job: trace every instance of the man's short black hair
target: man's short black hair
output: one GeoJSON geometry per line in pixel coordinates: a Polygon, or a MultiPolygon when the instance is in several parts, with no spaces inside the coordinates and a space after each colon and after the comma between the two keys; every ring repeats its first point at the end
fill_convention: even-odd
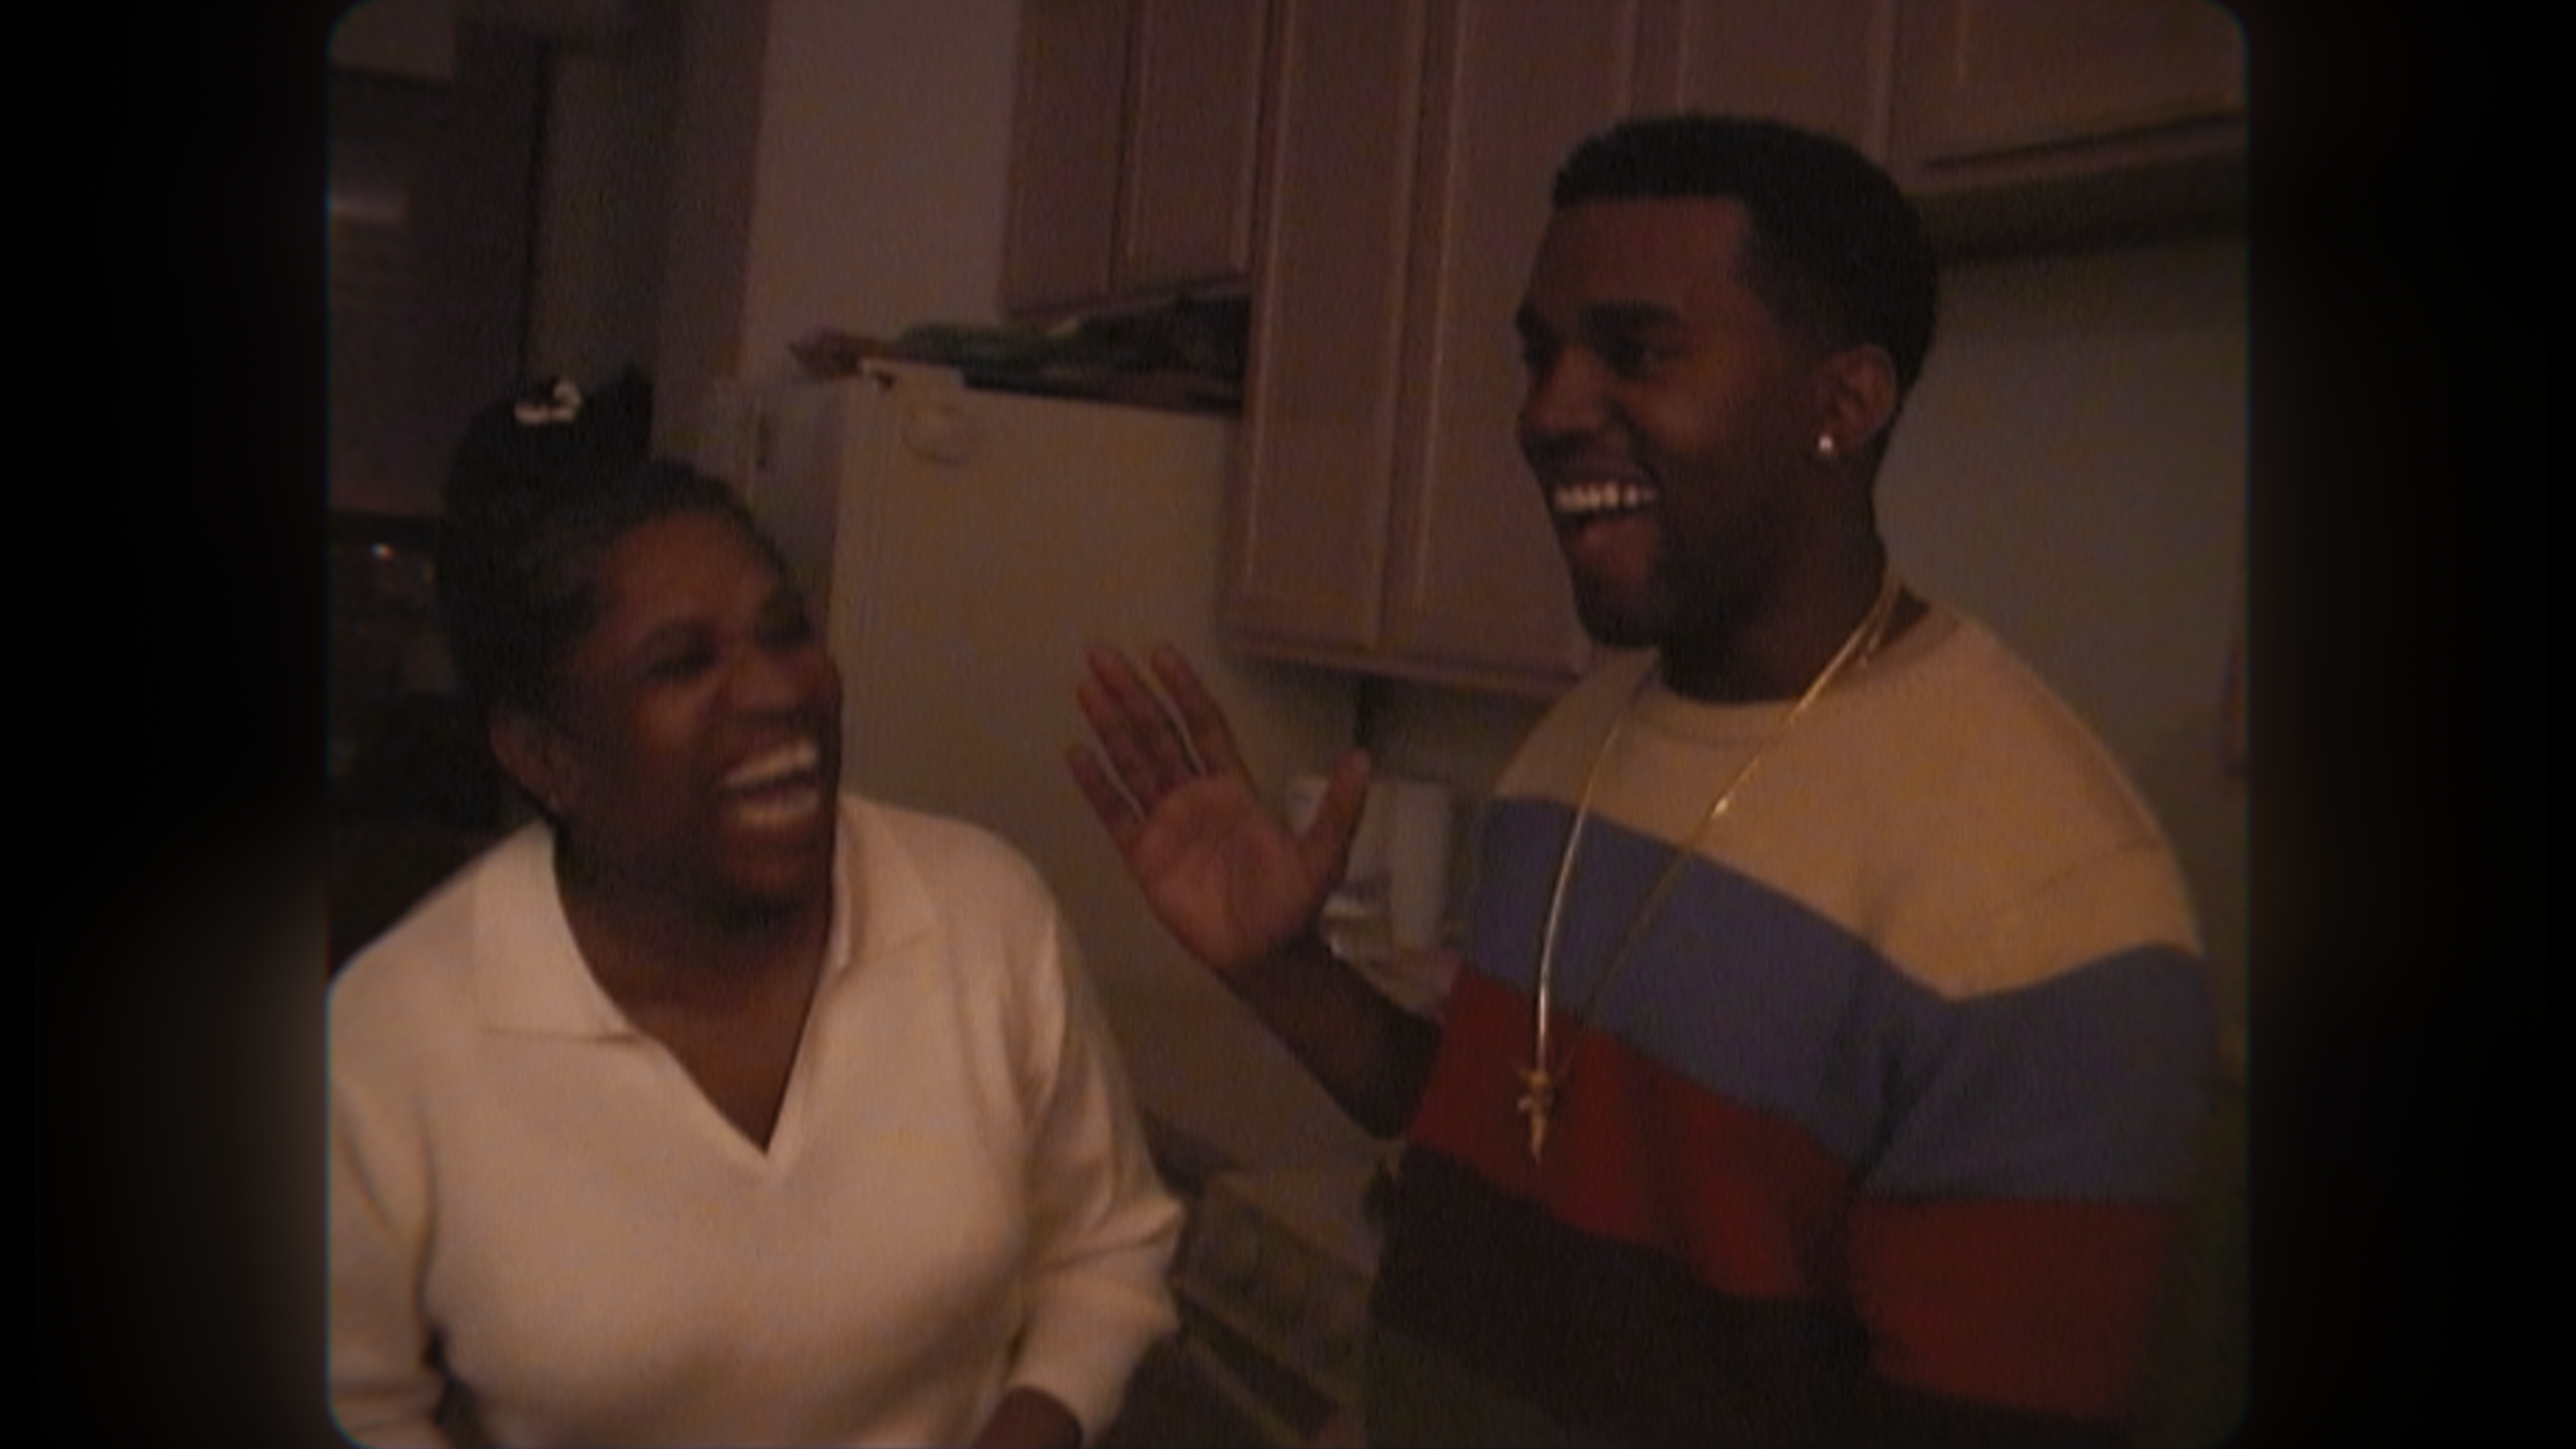
{"type": "Polygon", "coordinates": [[[1680,114],[1629,119],[1581,144],[1555,175],[1551,202],[1559,209],[1593,199],[1700,197],[1730,199],[1745,207],[1752,223],[1747,284],[1787,323],[1807,327],[1836,348],[1874,343],[1890,353],[1901,392],[1911,390],[1932,343],[1937,305],[1937,267],[1915,209],[1885,172],[1855,149],[1836,139],[1774,121],[1706,114],[1680,114]]]}

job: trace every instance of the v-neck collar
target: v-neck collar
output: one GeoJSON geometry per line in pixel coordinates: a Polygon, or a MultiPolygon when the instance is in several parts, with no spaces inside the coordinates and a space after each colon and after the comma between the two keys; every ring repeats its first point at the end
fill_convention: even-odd
{"type": "Polygon", "coordinates": [[[781,1099],[766,1145],[751,1139],[716,1106],[673,1052],[632,1022],[595,978],[576,943],[553,873],[554,836],[542,822],[530,825],[498,847],[475,901],[473,995],[477,1020],[484,1029],[505,1035],[628,1045],[650,1051],[676,1091],[690,1103],[687,1115],[726,1141],[720,1150],[757,1164],[783,1162],[799,1139],[819,1015],[855,960],[890,948],[928,928],[928,893],[862,803],[844,800],[836,827],[831,914],[823,955],[781,1099]]]}

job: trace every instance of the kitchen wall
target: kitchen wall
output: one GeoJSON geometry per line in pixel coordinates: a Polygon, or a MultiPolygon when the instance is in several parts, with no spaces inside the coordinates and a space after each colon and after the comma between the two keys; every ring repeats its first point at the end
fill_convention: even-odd
{"type": "MultiPolygon", "coordinates": [[[[663,278],[673,237],[671,139],[683,135],[675,112],[690,0],[551,0],[554,5],[595,11],[590,34],[557,45],[548,77],[543,163],[540,167],[527,345],[531,371],[600,380],[629,363],[650,368],[659,342],[663,278]],[[610,30],[608,16],[625,17],[610,30]]],[[[501,8],[500,0],[473,0],[488,12],[501,8]]],[[[539,0],[507,0],[523,7],[539,0]]]]}
{"type": "Polygon", "coordinates": [[[694,230],[697,244],[673,256],[663,275],[666,321],[655,372],[666,402],[657,424],[657,443],[685,451],[703,388],[716,378],[774,379],[793,367],[787,345],[817,327],[887,338],[920,321],[995,322],[1020,0],[655,0],[684,7],[690,32],[676,105],[709,124],[686,126],[669,206],[673,227],[694,230]]]}
{"type": "Polygon", "coordinates": [[[996,318],[1019,0],[879,0],[855,5],[828,0],[772,0],[742,335],[746,370],[755,377],[787,366],[787,344],[817,325],[888,337],[918,321],[989,322],[996,318]]]}
{"type": "MultiPolygon", "coordinates": [[[[764,4],[695,0],[361,0],[344,11],[332,31],[330,62],[336,68],[440,86],[456,84],[459,27],[475,27],[547,47],[534,181],[523,370],[598,380],[629,364],[652,369],[668,338],[694,339],[704,300],[739,292],[721,280],[741,263],[741,244],[698,245],[706,220],[742,214],[731,179],[754,150],[750,126],[726,123],[727,98],[757,95],[756,83],[737,83],[745,53],[757,64],[764,4]],[[681,115],[683,56],[700,80],[681,115]],[[712,163],[697,163],[715,142],[712,163]]],[[[740,307],[725,305],[718,330],[730,330],[740,307]]]]}
{"type": "Polygon", "coordinates": [[[593,379],[637,363],[658,380],[657,446],[686,453],[707,383],[720,377],[776,378],[793,367],[787,344],[818,326],[889,337],[917,321],[995,322],[1019,0],[366,0],[363,16],[346,24],[369,65],[437,79],[442,43],[458,21],[504,25],[555,41],[540,165],[528,370],[593,379]]]}

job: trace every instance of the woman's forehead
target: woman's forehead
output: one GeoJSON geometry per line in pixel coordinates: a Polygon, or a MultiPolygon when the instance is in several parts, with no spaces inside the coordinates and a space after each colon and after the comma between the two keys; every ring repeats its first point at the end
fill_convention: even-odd
{"type": "Polygon", "coordinates": [[[712,512],[696,510],[655,517],[625,531],[603,549],[596,574],[603,626],[639,627],[646,617],[697,612],[728,601],[762,602],[786,586],[773,561],[736,521],[712,512]]]}

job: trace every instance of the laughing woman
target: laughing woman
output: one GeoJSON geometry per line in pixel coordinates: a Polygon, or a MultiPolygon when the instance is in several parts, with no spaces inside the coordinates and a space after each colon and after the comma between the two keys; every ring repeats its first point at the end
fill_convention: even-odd
{"type": "Polygon", "coordinates": [[[437,568],[451,649],[501,764],[539,817],[464,869],[338,976],[330,1000],[330,1398],[340,1428],[360,1444],[1077,1444],[1104,1426],[1138,1357],[1174,1320],[1163,1278],[1180,1219],[1152,1171],[1110,1041],[1051,897],[1021,857],[977,829],[840,794],[840,678],[777,557],[725,487],[677,466],[646,463],[569,392],[477,422],[452,480],[437,568]]]}

